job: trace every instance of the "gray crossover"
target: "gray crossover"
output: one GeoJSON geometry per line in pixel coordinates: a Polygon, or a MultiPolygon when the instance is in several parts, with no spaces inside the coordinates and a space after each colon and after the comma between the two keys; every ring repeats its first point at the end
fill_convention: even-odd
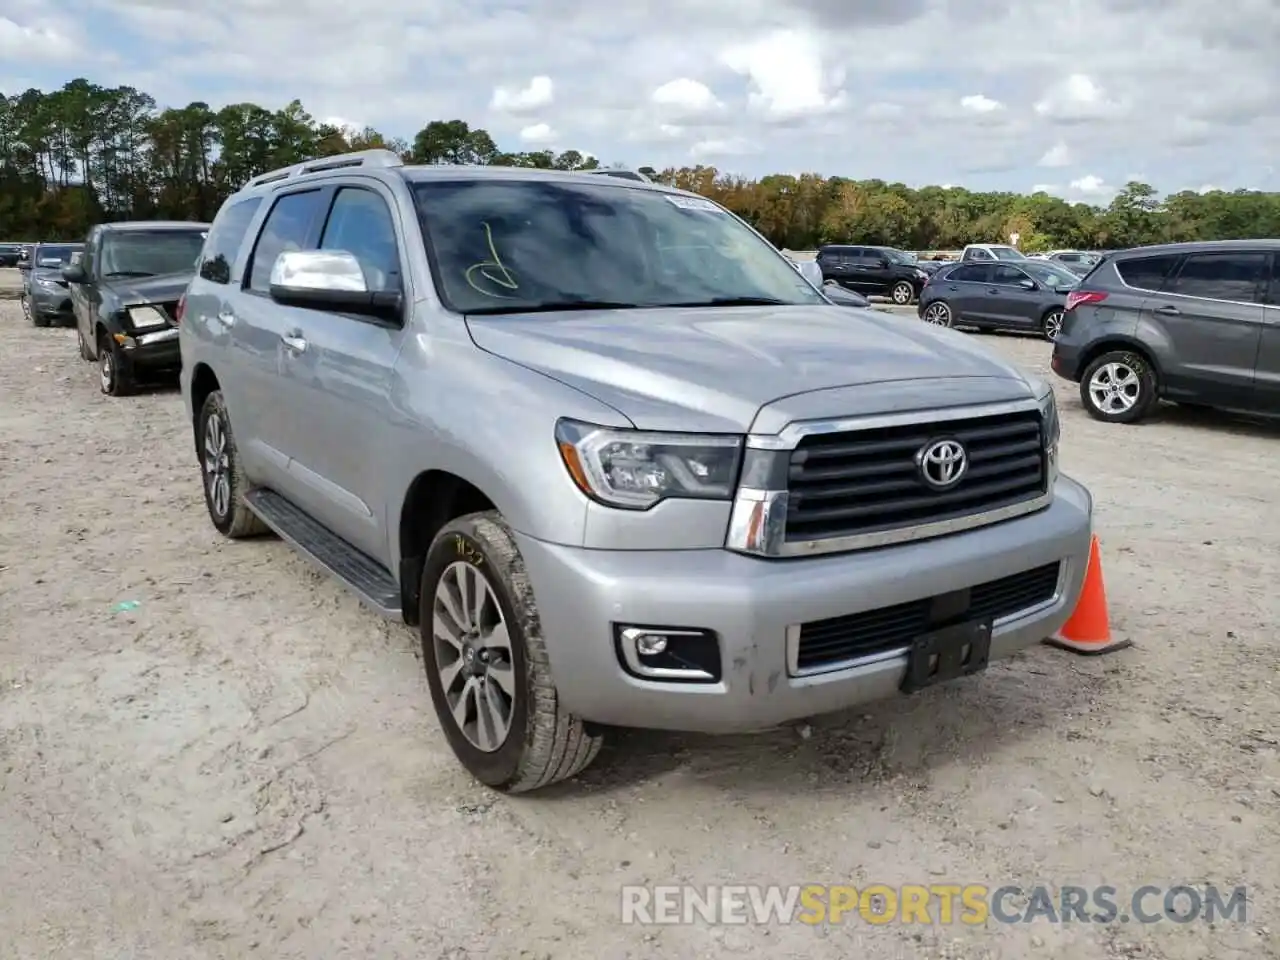
{"type": "Polygon", "coordinates": [[[831,304],[767,241],[724,208],[690,193],[623,178],[527,169],[410,167],[377,150],[302,164],[255,178],[221,208],[180,312],[182,381],[211,522],[233,539],[273,530],[382,614],[418,627],[433,702],[453,751],[477,779],[501,790],[526,791],[575,774],[592,760],[609,725],[720,732],[757,730],[958,678],[1043,638],[1064,623],[1081,587],[1091,532],[1091,495],[1058,471],[1058,419],[1051,390],[955,332],[831,304]]]}

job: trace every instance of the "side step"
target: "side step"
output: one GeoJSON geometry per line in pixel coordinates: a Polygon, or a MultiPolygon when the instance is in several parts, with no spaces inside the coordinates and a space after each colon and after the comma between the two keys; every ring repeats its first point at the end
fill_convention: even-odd
{"type": "Polygon", "coordinates": [[[254,489],[244,496],[245,503],[264,523],[320,570],[343,584],[371,609],[389,619],[400,619],[402,615],[401,591],[398,582],[382,565],[354,547],[277,493],[267,489],[254,489]]]}

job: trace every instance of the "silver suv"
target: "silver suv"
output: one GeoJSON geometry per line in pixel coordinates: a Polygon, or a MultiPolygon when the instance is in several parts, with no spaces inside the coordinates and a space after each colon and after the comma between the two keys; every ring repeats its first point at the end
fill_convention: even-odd
{"type": "Polygon", "coordinates": [[[1091,532],[1091,495],[1057,470],[1058,420],[1052,392],[956,332],[831,305],[769,242],[724,208],[691,193],[622,178],[526,169],[404,166],[392,153],[366,152],[303,164],[254,178],[218,212],[181,311],[182,382],[212,524],[232,539],[273,531],[382,614],[418,627],[433,705],[457,758],[485,785],[525,792],[576,774],[594,758],[608,725],[718,732],[758,730],[965,676],[1050,634],[1067,619],[1083,580],[1091,532]]]}

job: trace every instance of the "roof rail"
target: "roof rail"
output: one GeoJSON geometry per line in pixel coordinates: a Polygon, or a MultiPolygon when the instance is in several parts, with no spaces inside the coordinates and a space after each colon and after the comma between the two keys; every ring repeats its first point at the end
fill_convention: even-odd
{"type": "Polygon", "coordinates": [[[405,165],[402,159],[396,152],[382,148],[374,148],[305,161],[262,174],[251,179],[242,189],[246,189],[316,172],[353,167],[384,168],[399,167],[405,165]]]}
{"type": "Polygon", "coordinates": [[[592,174],[610,176],[622,179],[626,179],[640,182],[649,183],[653,182],[650,178],[640,172],[622,169],[606,168],[595,168],[584,172],[592,174]]]}

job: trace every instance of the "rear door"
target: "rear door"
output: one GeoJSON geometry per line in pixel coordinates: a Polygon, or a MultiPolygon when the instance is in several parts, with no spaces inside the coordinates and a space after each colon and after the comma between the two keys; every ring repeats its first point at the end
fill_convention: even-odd
{"type": "Polygon", "coordinates": [[[890,287],[890,263],[885,252],[880,249],[867,247],[858,249],[853,260],[854,265],[853,272],[854,279],[853,284],[858,291],[867,294],[882,294],[890,287]]]}
{"type": "MultiPolygon", "coordinates": [[[[387,459],[378,445],[392,420],[393,373],[404,337],[403,325],[369,317],[316,310],[298,310],[293,318],[296,325],[289,333],[305,342],[305,347],[283,366],[289,395],[297,400],[290,470],[302,473],[325,503],[315,512],[335,533],[368,554],[385,563],[389,555],[382,465],[387,459]]],[[[335,191],[318,243],[320,249],[347,251],[358,259],[370,291],[399,291],[407,305],[413,301],[405,279],[408,273],[403,230],[392,195],[378,182],[342,183],[335,191]]]]}
{"type": "Polygon", "coordinates": [[[846,260],[846,252],[848,248],[829,246],[821,249],[818,254],[817,261],[821,269],[824,280],[833,279],[841,283],[848,282],[850,265],[846,260]]]}
{"type": "Polygon", "coordinates": [[[1266,413],[1280,415],[1280,254],[1272,253],[1269,288],[1264,298],[1263,319],[1261,330],[1258,356],[1255,371],[1255,394],[1252,406],[1266,413]]]}
{"type": "Polygon", "coordinates": [[[1226,407],[1247,407],[1252,399],[1265,310],[1262,303],[1269,277],[1270,257],[1267,252],[1242,250],[1188,253],[1177,272],[1143,303],[1141,324],[1150,328],[1165,343],[1166,355],[1161,373],[1167,397],[1226,407]]]}
{"type": "Polygon", "coordinates": [[[314,249],[331,188],[314,185],[275,194],[266,201],[272,204],[255,239],[240,282],[226,294],[229,334],[228,338],[239,383],[235,395],[240,404],[231,412],[241,454],[252,459],[254,469],[269,485],[304,509],[314,508],[318,500],[309,486],[289,465],[297,444],[301,441],[299,424],[305,400],[296,393],[296,382],[287,378],[288,367],[295,359],[283,340],[299,322],[298,316],[309,311],[276,303],[270,296],[270,275],[277,257],[286,250],[314,249]]]}
{"type": "Polygon", "coordinates": [[[955,322],[983,322],[982,318],[988,307],[986,302],[988,283],[994,268],[992,263],[970,262],[951,269],[944,279],[932,281],[929,288],[936,298],[944,300],[950,305],[955,322]]]}

